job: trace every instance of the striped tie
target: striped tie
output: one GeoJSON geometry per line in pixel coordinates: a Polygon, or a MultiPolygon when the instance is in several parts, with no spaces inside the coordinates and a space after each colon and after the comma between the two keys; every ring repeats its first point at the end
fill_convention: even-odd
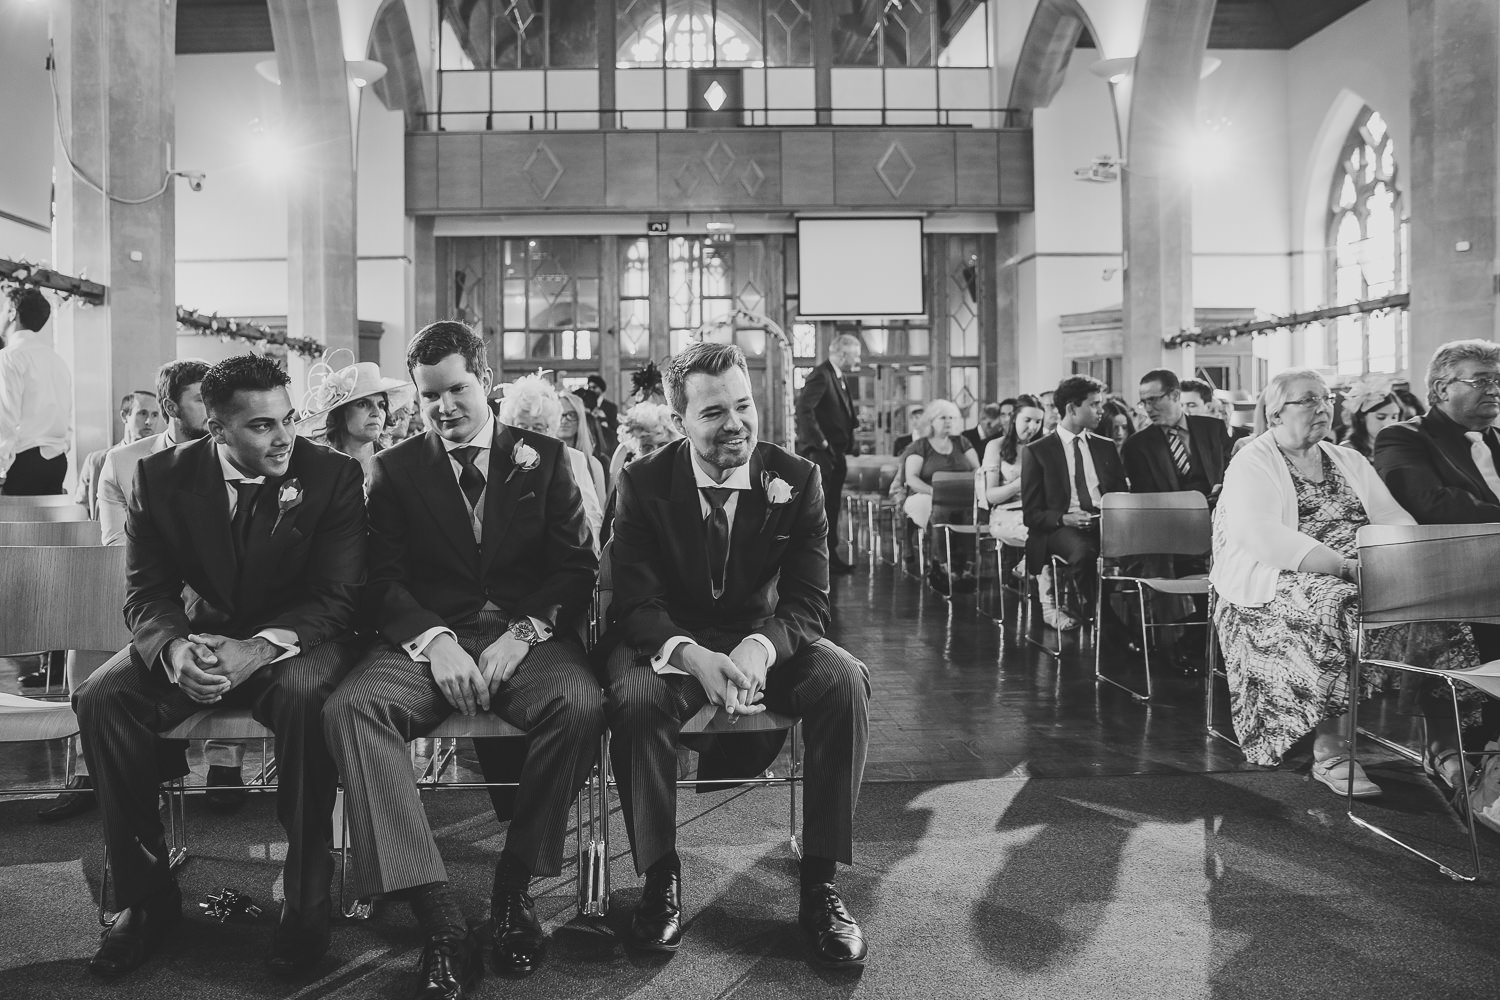
{"type": "Polygon", "coordinates": [[[1181,435],[1176,429],[1169,428],[1165,430],[1167,436],[1173,461],[1179,476],[1186,476],[1190,474],[1191,468],[1187,451],[1181,435]]]}

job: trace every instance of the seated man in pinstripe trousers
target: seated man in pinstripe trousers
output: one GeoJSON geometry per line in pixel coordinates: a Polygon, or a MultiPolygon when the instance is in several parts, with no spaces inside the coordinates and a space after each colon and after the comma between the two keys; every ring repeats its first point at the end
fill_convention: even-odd
{"type": "MultiPolygon", "coordinates": [[[[613,545],[619,645],[608,655],[606,701],[612,738],[612,755],[636,866],[647,879],[631,925],[637,945],[648,950],[675,952],[682,934],[681,868],[676,849],[676,754],[682,723],[707,703],[724,706],[733,719],[771,709],[803,718],[807,769],[799,925],[814,961],[829,967],[861,967],[868,951],[860,929],[834,887],[837,863],[852,863],[852,821],[866,757],[868,672],[862,663],[822,637],[829,621],[828,527],[817,466],[770,443],[757,443],[757,416],[745,359],[738,347],[704,343],[679,352],[666,367],[665,388],[683,439],[627,466],[620,479],[613,545]]],[[[750,735],[720,739],[735,775],[757,775],[775,757],[780,743],[749,749],[750,735]]],[[[704,750],[699,777],[717,777],[712,753],[704,750]]]]}
{"type": "Polygon", "coordinates": [[[559,872],[570,803],[591,769],[603,725],[602,691],[567,623],[588,602],[598,572],[579,492],[560,442],[496,422],[486,403],[491,378],[482,340],[460,323],[438,321],[421,330],[409,347],[407,359],[429,430],[376,455],[369,490],[369,611],[383,641],[351,672],[324,710],[325,732],[347,790],[355,892],[409,900],[427,937],[420,968],[419,998],[461,998],[482,973],[479,947],[456,905],[411,773],[407,743],[430,732],[455,710],[468,715],[489,711],[529,734],[514,814],[495,873],[491,912],[494,966],[501,973],[526,976],[542,961],[546,945],[528,891],[530,878],[559,872]]]}

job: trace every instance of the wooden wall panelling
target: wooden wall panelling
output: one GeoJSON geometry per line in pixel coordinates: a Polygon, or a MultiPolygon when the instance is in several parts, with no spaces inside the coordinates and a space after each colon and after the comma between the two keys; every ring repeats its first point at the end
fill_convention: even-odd
{"type": "Polygon", "coordinates": [[[438,147],[440,136],[435,133],[408,134],[406,145],[405,181],[406,205],[408,213],[430,212],[438,207],[438,147]]]}
{"type": "Polygon", "coordinates": [[[836,133],[834,137],[834,159],[838,182],[838,204],[850,207],[884,207],[946,205],[955,205],[955,173],[953,133],[949,131],[904,130],[880,131],[859,130],[836,133]]]}
{"type": "Polygon", "coordinates": [[[445,209],[479,208],[483,206],[481,180],[481,133],[465,133],[445,135],[441,137],[437,161],[438,208],[445,209]]]}
{"type": "Polygon", "coordinates": [[[1000,197],[997,135],[991,131],[954,133],[956,174],[955,181],[955,195],[958,204],[979,206],[999,204],[1000,197]]]}
{"type": "Polygon", "coordinates": [[[637,133],[613,132],[606,135],[604,148],[606,187],[604,204],[612,208],[645,207],[654,199],[658,190],[657,175],[657,132],[637,133]]]}
{"type": "Polygon", "coordinates": [[[482,157],[482,196],[485,209],[572,209],[597,207],[605,202],[605,171],[604,137],[602,133],[523,132],[483,136],[482,157]]]}
{"type": "Polygon", "coordinates": [[[999,203],[1008,210],[1028,210],[1034,208],[1034,168],[1033,135],[1030,129],[1008,129],[998,132],[999,203]]]}
{"type": "Polygon", "coordinates": [[[779,207],[782,202],[781,130],[731,130],[671,132],[661,134],[658,141],[657,205],[713,210],[738,207],[779,207]]]}
{"type": "Polygon", "coordinates": [[[835,204],[836,184],[834,164],[833,133],[824,131],[787,131],[782,135],[781,149],[782,201],[788,205],[818,206],[835,204]]]}

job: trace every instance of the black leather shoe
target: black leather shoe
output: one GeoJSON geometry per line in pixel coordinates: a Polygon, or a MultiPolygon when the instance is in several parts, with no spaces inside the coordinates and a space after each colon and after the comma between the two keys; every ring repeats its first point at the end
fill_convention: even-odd
{"type": "Polygon", "coordinates": [[[62,792],[54,799],[52,804],[38,811],[37,818],[43,822],[54,822],[72,818],[82,814],[96,807],[97,803],[90,777],[86,775],[74,775],[65,786],[71,791],[62,792]]]}
{"type": "Polygon", "coordinates": [[[146,900],[119,913],[114,923],[101,934],[101,945],[89,965],[89,971],[96,976],[110,980],[120,977],[143,964],[160,946],[169,930],[181,920],[181,892],[174,880],[165,888],[146,900]]]}
{"type": "Polygon", "coordinates": [[[476,987],[482,978],[483,966],[482,950],[472,931],[464,938],[437,936],[428,939],[419,962],[419,986],[413,1000],[460,1000],[476,987]]]}
{"type": "Polygon", "coordinates": [[[647,875],[640,899],[632,917],[632,932],[638,947],[648,951],[671,952],[678,950],[682,935],[681,902],[681,877],[679,871],[668,871],[647,875]]]}
{"type": "Polygon", "coordinates": [[[267,959],[267,964],[272,973],[279,976],[294,977],[304,974],[316,967],[327,953],[330,943],[330,905],[326,904],[311,913],[298,912],[284,902],[282,913],[273,937],[271,952],[267,959]]]}
{"type": "Polygon", "coordinates": [[[530,975],[541,965],[546,953],[546,943],[542,928],[534,913],[534,900],[525,892],[503,892],[492,898],[491,921],[492,966],[497,974],[516,977],[530,975]]]}
{"type": "Polygon", "coordinates": [[[835,557],[830,556],[829,564],[830,572],[837,574],[849,574],[853,572],[855,566],[851,563],[835,557]]]}
{"type": "Polygon", "coordinates": [[[836,888],[832,883],[824,883],[802,891],[799,920],[804,939],[816,964],[831,968],[860,968],[864,966],[867,954],[867,946],[860,927],[844,906],[836,888]]]}
{"type": "Polygon", "coordinates": [[[231,813],[238,811],[247,802],[249,793],[242,788],[224,786],[239,786],[243,784],[240,768],[224,766],[209,766],[205,785],[210,789],[205,796],[207,804],[214,812],[231,813]]]}

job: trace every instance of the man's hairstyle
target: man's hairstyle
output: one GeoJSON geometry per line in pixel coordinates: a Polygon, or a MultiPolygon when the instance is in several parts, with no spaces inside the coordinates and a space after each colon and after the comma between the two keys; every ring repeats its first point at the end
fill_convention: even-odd
{"type": "Polygon", "coordinates": [[[598,390],[601,395],[607,392],[607,383],[604,377],[600,374],[595,373],[588,376],[586,380],[588,385],[593,386],[597,385],[598,390]]]}
{"type": "Polygon", "coordinates": [[[1002,414],[1002,403],[986,403],[982,408],[981,413],[983,417],[991,419],[998,419],[1002,414]]]}
{"type": "Polygon", "coordinates": [[[7,294],[15,309],[17,321],[22,328],[34,332],[41,330],[49,320],[51,313],[51,307],[47,299],[39,290],[29,287],[11,289],[7,294]]]}
{"type": "Polygon", "coordinates": [[[1011,406],[1013,410],[1018,407],[1018,400],[1013,397],[1009,397],[1002,400],[996,405],[1002,410],[1007,405],[1011,406]]]}
{"type": "Polygon", "coordinates": [[[1458,366],[1465,361],[1485,362],[1500,365],[1500,344],[1490,341],[1477,339],[1448,342],[1439,346],[1432,357],[1427,370],[1428,400],[1429,405],[1436,405],[1438,401],[1437,391],[1439,387],[1456,377],[1458,366]]]}
{"type": "Polygon", "coordinates": [[[1066,415],[1068,406],[1084,402],[1090,394],[1104,392],[1104,383],[1098,379],[1087,375],[1073,375],[1061,380],[1053,394],[1053,405],[1060,416],[1066,415]]]}
{"type": "Polygon", "coordinates": [[[734,366],[745,371],[748,380],[748,366],[743,352],[737,345],[700,342],[692,344],[668,360],[663,376],[665,394],[672,408],[676,413],[685,415],[687,402],[686,381],[692,374],[701,373],[713,376],[722,375],[734,366]]]}
{"type": "Polygon", "coordinates": [[[481,378],[488,367],[483,340],[464,324],[454,321],[439,321],[428,325],[418,332],[409,345],[406,359],[409,376],[417,365],[436,365],[449,355],[458,354],[463,358],[466,370],[481,378]]]}
{"type": "Polygon", "coordinates": [[[1214,389],[1208,382],[1193,378],[1180,380],[1180,391],[1195,393],[1201,398],[1205,405],[1212,405],[1214,401],[1214,389]]]}
{"type": "Polygon", "coordinates": [[[156,375],[156,394],[159,400],[169,401],[174,405],[179,405],[186,390],[194,384],[202,382],[210,367],[209,362],[195,358],[175,360],[162,365],[156,375]]]}
{"type": "Polygon", "coordinates": [[[136,390],[128,393],[123,396],[120,403],[120,409],[122,418],[128,417],[134,408],[134,402],[137,395],[146,395],[156,398],[154,393],[146,390],[136,390]]]}
{"type": "Polygon", "coordinates": [[[1180,391],[1182,385],[1181,381],[1176,373],[1167,369],[1156,369],[1147,372],[1138,380],[1141,385],[1154,381],[1159,383],[1163,394],[1180,391]]]}
{"type": "Polygon", "coordinates": [[[835,355],[844,356],[853,348],[862,348],[862,344],[858,337],[851,333],[842,333],[833,338],[828,347],[828,355],[830,359],[835,355]]]}
{"type": "Polygon", "coordinates": [[[242,391],[267,391],[285,387],[290,383],[289,376],[275,361],[260,355],[247,354],[233,356],[210,367],[203,377],[201,389],[204,404],[210,414],[222,417],[232,404],[235,393],[242,391]]]}

